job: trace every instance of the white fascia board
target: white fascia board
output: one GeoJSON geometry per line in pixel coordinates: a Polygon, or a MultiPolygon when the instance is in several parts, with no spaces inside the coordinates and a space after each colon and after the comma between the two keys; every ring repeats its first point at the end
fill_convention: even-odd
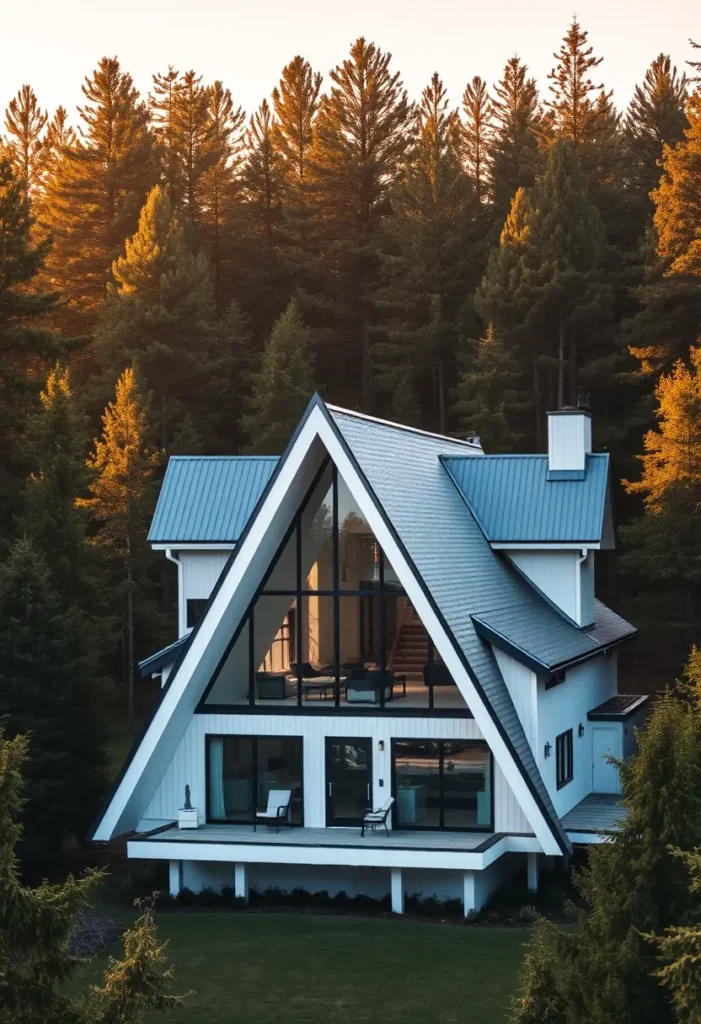
{"type": "Polygon", "coordinates": [[[319,409],[315,409],[313,415],[318,416],[319,434],[333,461],[363,513],[405,590],[418,615],[460,691],[540,843],[544,853],[558,855],[562,852],[549,823],[539,807],[511,753],[436,614],[374,502],[335,432],[319,409]]]}
{"type": "Polygon", "coordinates": [[[587,845],[593,845],[611,841],[612,837],[604,833],[594,832],[577,832],[568,830],[566,833],[569,839],[572,844],[587,845]]]}
{"type": "Polygon", "coordinates": [[[142,816],[182,737],[228,641],[244,614],[259,582],[275,552],[286,527],[299,506],[311,481],[312,471],[302,474],[303,466],[312,456],[312,446],[318,434],[319,409],[314,409],[303,425],[266,498],[243,541],[231,566],[222,576],[219,587],[160,703],[138,747],[117,786],[92,836],[94,841],[107,841],[116,835],[132,831],[142,816]],[[265,564],[259,564],[263,542],[276,520],[280,523],[270,555],[265,564]]]}
{"type": "Polygon", "coordinates": [[[336,429],[317,404],[310,411],[269,492],[219,587],[139,746],[91,838],[104,841],[136,827],[180,741],[229,638],[236,629],[285,531],[280,527],[272,539],[272,551],[263,563],[260,551],[266,552],[265,540],[276,521],[290,522],[310,482],[308,474],[300,474],[317,438],[321,441],[365,516],[472,713],[475,720],[546,854],[560,855],[561,848],[508,747],[425,594],[339,438],[336,429]]]}
{"type": "Polygon", "coordinates": [[[171,550],[175,552],[184,551],[232,551],[236,547],[235,543],[209,543],[205,542],[193,543],[178,542],[174,543],[151,543],[152,550],[171,550]]]}
{"type": "Polygon", "coordinates": [[[127,842],[127,855],[130,859],[207,861],[270,864],[358,867],[388,867],[414,869],[469,870],[484,870],[506,852],[542,852],[542,848],[535,837],[513,837],[506,835],[484,851],[440,851],[428,849],[403,849],[375,846],[310,846],[276,843],[265,844],[167,840],[137,840],[127,842]]]}
{"type": "Polygon", "coordinates": [[[508,542],[490,542],[490,546],[494,550],[516,551],[521,550],[540,550],[544,551],[559,550],[579,550],[585,547],[588,549],[597,550],[601,548],[600,542],[588,542],[566,543],[508,542]]]}

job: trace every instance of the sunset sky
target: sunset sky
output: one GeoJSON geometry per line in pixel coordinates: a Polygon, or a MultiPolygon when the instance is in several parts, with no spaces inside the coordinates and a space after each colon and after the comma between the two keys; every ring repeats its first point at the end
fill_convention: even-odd
{"type": "MultiPolygon", "coordinates": [[[[358,0],[342,5],[316,0],[249,2],[210,0],[173,0],[168,6],[148,0],[124,0],[116,9],[101,0],[27,1],[7,6],[3,13],[4,38],[0,47],[0,105],[3,109],[22,83],[31,82],[42,106],[52,109],[62,102],[75,118],[74,108],[81,98],[80,84],[102,55],[117,55],[144,94],[149,90],[152,72],[165,70],[170,62],[181,71],[193,67],[208,81],[221,77],[243,108],[251,112],[277,83],[282,66],[299,52],[324,74],[345,56],[352,40],[361,33],[392,53],[412,98],[417,96],[435,69],[442,75],[454,103],[458,102],[466,80],[477,73],[493,83],[509,55],[520,54],[545,89],[553,55],[572,15],[571,7],[556,0],[483,2],[446,0],[419,3],[415,0],[358,0]]],[[[601,80],[614,89],[618,106],[624,106],[651,60],[661,51],[667,52],[680,69],[692,54],[688,36],[701,40],[701,6],[687,0],[577,0],[577,13],[598,55],[602,55],[601,80]]]]}

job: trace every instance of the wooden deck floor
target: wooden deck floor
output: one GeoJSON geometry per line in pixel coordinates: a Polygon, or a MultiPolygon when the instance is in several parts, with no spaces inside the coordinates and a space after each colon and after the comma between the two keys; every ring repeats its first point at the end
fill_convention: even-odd
{"type": "Polygon", "coordinates": [[[324,847],[402,849],[441,851],[475,851],[493,843],[499,836],[492,833],[478,832],[443,832],[391,830],[389,836],[379,831],[369,832],[362,838],[359,828],[309,828],[303,827],[281,828],[278,834],[274,828],[260,827],[254,832],[252,825],[222,825],[206,824],[195,830],[179,830],[176,825],[155,833],[135,837],[129,841],[245,844],[324,847]]]}
{"type": "Polygon", "coordinates": [[[590,794],[561,818],[563,826],[567,832],[590,833],[604,832],[622,821],[628,811],[620,802],[621,796],[613,794],[590,794]]]}

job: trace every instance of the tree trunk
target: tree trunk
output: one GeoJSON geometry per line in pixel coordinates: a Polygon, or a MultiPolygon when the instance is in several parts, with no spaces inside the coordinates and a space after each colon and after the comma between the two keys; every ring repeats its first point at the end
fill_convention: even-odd
{"type": "Polygon", "coordinates": [[[368,414],[372,413],[372,372],[370,328],[367,315],[363,315],[362,323],[361,354],[361,386],[362,402],[363,406],[362,411],[368,414]]]}
{"type": "Polygon", "coordinates": [[[543,425],[541,421],[541,413],[538,374],[537,356],[534,353],[533,360],[533,394],[534,402],[535,424],[536,451],[540,452],[543,447],[543,425]]]}
{"type": "Polygon", "coordinates": [[[128,717],[133,720],[135,714],[134,701],[134,622],[133,595],[133,584],[131,559],[128,555],[127,564],[127,661],[128,717]]]}
{"type": "Polygon", "coordinates": [[[558,362],[558,377],[557,400],[558,409],[562,409],[564,405],[564,383],[565,361],[564,355],[565,339],[565,332],[562,314],[560,310],[559,325],[558,362]]]}
{"type": "Polygon", "coordinates": [[[438,396],[439,418],[439,431],[442,435],[446,433],[446,422],[447,418],[446,407],[445,384],[445,373],[443,352],[439,352],[437,363],[437,380],[438,396]]]}

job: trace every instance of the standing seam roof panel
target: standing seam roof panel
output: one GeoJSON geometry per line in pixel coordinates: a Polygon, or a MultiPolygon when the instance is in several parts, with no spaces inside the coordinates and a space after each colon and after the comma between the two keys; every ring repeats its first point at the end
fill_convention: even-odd
{"type": "Polygon", "coordinates": [[[249,518],[279,461],[277,457],[264,457],[174,456],[169,460],[148,537],[149,543],[235,543],[239,538],[249,518]]]}

